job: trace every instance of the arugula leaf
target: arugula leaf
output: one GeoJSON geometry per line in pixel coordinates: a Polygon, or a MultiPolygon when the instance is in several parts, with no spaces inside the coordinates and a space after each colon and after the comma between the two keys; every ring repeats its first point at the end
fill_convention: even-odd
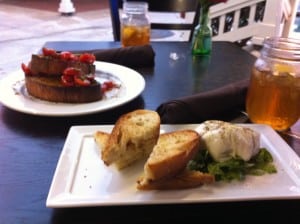
{"type": "Polygon", "coordinates": [[[215,162],[208,164],[208,169],[209,173],[215,175],[216,180],[224,180],[229,181],[235,179],[239,180],[243,180],[245,178],[246,164],[242,159],[237,158],[233,158],[223,162],[215,162]]]}
{"type": "Polygon", "coordinates": [[[258,154],[252,158],[249,162],[253,163],[254,164],[248,171],[247,169],[248,174],[255,175],[262,175],[266,173],[275,173],[277,172],[276,168],[273,163],[273,159],[271,154],[265,148],[261,148],[258,154]]]}
{"type": "Polygon", "coordinates": [[[200,150],[194,159],[188,163],[188,169],[193,170],[197,170],[214,175],[216,180],[219,181],[244,180],[246,175],[253,175],[258,176],[263,175],[267,173],[275,173],[277,172],[276,168],[273,163],[273,159],[271,154],[265,148],[261,148],[258,154],[251,159],[248,163],[240,158],[232,158],[226,161],[222,162],[218,162],[214,161],[207,150],[200,150]]]}

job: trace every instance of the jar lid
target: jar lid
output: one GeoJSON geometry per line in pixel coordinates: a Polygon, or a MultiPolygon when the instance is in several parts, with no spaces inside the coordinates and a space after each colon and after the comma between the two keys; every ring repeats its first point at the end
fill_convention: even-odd
{"type": "Polygon", "coordinates": [[[270,57],[285,59],[290,60],[296,60],[296,61],[300,60],[300,40],[298,39],[291,38],[275,37],[269,37],[265,39],[263,43],[263,48],[261,53],[265,56],[270,57]]]}
{"type": "Polygon", "coordinates": [[[145,14],[148,10],[148,4],[147,2],[131,1],[127,2],[127,1],[123,3],[123,9],[125,13],[136,14],[145,14]]]}

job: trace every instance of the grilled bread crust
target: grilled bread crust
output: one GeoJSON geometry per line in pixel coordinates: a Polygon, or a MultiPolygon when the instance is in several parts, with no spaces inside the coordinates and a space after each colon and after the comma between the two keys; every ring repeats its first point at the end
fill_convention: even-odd
{"type": "Polygon", "coordinates": [[[101,86],[99,82],[94,82],[88,86],[70,86],[70,87],[62,85],[60,76],[25,76],[25,83],[27,91],[30,95],[40,99],[53,102],[74,103],[84,103],[96,101],[102,98],[101,86]]]}
{"type": "Polygon", "coordinates": [[[137,189],[140,190],[172,190],[185,189],[199,187],[205,184],[210,184],[215,182],[215,180],[214,176],[207,173],[203,173],[199,171],[195,171],[185,170],[178,174],[173,177],[162,179],[157,181],[153,181],[143,182],[143,176],[140,177],[137,182],[137,189]]]}

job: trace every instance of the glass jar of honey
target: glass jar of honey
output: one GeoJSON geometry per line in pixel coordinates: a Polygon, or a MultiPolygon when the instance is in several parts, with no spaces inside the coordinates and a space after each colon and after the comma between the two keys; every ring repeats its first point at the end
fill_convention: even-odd
{"type": "Polygon", "coordinates": [[[121,20],[121,43],[123,47],[130,46],[136,46],[149,44],[150,40],[150,24],[148,16],[148,2],[139,2],[129,1],[123,3],[123,12],[121,20]]]}
{"type": "Polygon", "coordinates": [[[274,129],[278,131],[286,130],[299,120],[300,116],[300,40],[288,38],[273,37],[265,39],[259,56],[254,65],[252,72],[246,100],[246,111],[250,119],[254,123],[265,124],[269,125],[274,129]]]}

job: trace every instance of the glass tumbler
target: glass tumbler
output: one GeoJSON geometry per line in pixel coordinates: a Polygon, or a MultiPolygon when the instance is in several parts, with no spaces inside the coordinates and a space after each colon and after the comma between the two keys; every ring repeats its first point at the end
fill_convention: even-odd
{"type": "Polygon", "coordinates": [[[246,111],[250,119],[254,123],[265,124],[269,125],[274,129],[278,131],[283,131],[288,129],[300,118],[300,40],[288,38],[272,37],[265,39],[259,56],[256,61],[253,67],[249,86],[246,101],[246,111]]]}
{"type": "Polygon", "coordinates": [[[123,2],[123,12],[121,20],[121,43],[123,47],[132,46],[136,46],[149,44],[150,40],[150,23],[148,17],[148,2],[135,2],[129,1],[131,2],[123,2]]]}

